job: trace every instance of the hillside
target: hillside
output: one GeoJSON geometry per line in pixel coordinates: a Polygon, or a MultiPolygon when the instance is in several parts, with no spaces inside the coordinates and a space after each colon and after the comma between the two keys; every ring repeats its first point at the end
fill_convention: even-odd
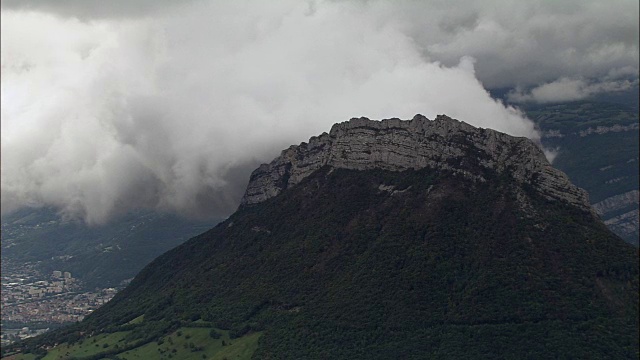
{"type": "MultiPolygon", "coordinates": [[[[118,349],[110,348],[81,358],[97,358],[114,355],[126,360],[136,358],[127,351],[165,344],[180,329],[199,327],[228,332],[228,341],[244,343],[257,339],[257,346],[242,358],[266,359],[513,358],[635,358],[638,354],[638,251],[610,232],[591,210],[584,192],[568,182],[564,174],[552,168],[531,141],[469,126],[443,116],[433,121],[418,116],[411,121],[355,119],[335,126],[331,132],[286,150],[270,164],[263,165],[253,173],[242,207],[224,222],[155,259],[116,297],[81,323],[27,342],[21,350],[43,354],[45,344],[60,345],[51,352],[111,334],[123,333],[118,349]]],[[[222,356],[215,351],[204,352],[193,351],[191,359],[222,356]]]]}

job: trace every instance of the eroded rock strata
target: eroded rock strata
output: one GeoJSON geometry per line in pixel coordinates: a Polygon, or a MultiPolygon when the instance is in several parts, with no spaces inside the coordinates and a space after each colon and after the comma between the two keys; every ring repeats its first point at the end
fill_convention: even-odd
{"type": "Polygon", "coordinates": [[[395,118],[376,121],[365,118],[356,118],[334,125],[329,132],[312,138],[306,143],[289,147],[270,163],[262,165],[252,173],[248,187],[240,205],[256,204],[279,194],[284,190],[297,184],[316,170],[326,165],[336,168],[362,170],[378,168],[386,170],[399,171],[429,167],[446,170],[477,181],[484,182],[483,172],[490,170],[510,176],[518,182],[529,184],[548,199],[567,202],[588,211],[592,211],[585,191],[572,184],[564,173],[552,167],[540,149],[529,138],[515,137],[489,129],[476,128],[466,123],[441,115],[432,121],[421,115],[417,115],[411,120],[402,120],[395,118]]]}

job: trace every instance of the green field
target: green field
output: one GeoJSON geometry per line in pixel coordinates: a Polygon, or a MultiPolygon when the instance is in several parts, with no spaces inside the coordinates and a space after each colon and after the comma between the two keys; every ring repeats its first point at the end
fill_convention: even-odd
{"type": "MultiPolygon", "coordinates": [[[[217,360],[230,359],[239,360],[250,359],[257,348],[261,332],[255,332],[236,339],[230,339],[228,330],[213,329],[221,336],[217,339],[212,338],[210,334],[213,328],[195,327],[183,327],[157,340],[126,351],[132,343],[127,340],[132,331],[123,331],[106,334],[102,334],[86,338],[71,345],[66,343],[61,344],[50,350],[42,359],[47,360],[78,359],[96,359],[115,356],[119,359],[127,360],[140,359],[171,359],[178,360],[201,359],[210,359],[217,360]],[[123,352],[116,351],[123,348],[123,352]]],[[[7,358],[13,360],[33,360],[38,358],[33,354],[22,354],[7,358]]],[[[137,323],[142,319],[135,319],[137,323]]]]}
{"type": "Polygon", "coordinates": [[[219,330],[218,332],[223,336],[219,339],[212,339],[209,334],[210,328],[181,328],[181,329],[165,337],[160,341],[150,343],[129,351],[123,352],[117,356],[123,359],[175,359],[179,360],[198,359],[250,359],[257,348],[258,340],[262,333],[253,333],[237,339],[229,339],[228,332],[219,330]]]}

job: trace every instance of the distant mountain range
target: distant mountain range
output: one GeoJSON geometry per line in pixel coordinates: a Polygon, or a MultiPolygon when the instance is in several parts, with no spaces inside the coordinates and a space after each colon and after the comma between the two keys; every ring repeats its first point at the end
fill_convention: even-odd
{"type": "Polygon", "coordinates": [[[356,119],[335,125],[331,131],[283,151],[281,156],[253,171],[241,208],[210,231],[193,238],[154,260],[116,297],[80,323],[5,349],[5,353],[88,359],[184,358],[285,359],[455,359],[638,358],[638,250],[609,231],[589,204],[587,193],[570,182],[565,174],[553,168],[532,141],[474,127],[442,115],[433,121],[418,115],[409,121],[356,119]]]}
{"type": "Polygon", "coordinates": [[[612,102],[592,101],[580,101],[568,103],[543,105],[531,105],[524,107],[527,114],[539,127],[543,136],[542,141],[547,147],[557,149],[558,154],[553,164],[566,173],[575,184],[589,191],[591,203],[610,229],[628,242],[638,246],[639,228],[638,196],[639,182],[639,116],[637,106],[612,102]]]}

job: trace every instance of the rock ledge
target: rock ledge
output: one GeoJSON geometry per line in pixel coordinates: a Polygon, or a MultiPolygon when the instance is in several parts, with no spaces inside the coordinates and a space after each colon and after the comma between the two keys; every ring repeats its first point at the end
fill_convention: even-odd
{"type": "Polygon", "coordinates": [[[277,195],[286,189],[295,185],[321,167],[327,165],[337,168],[363,170],[376,168],[394,171],[425,168],[444,169],[477,181],[485,181],[483,173],[488,170],[509,175],[519,183],[530,184],[548,199],[570,203],[586,211],[592,212],[586,191],[573,185],[565,174],[551,166],[540,149],[529,138],[515,137],[489,129],[476,128],[466,123],[441,115],[432,121],[418,114],[411,120],[402,120],[395,118],[376,121],[365,118],[356,118],[333,125],[329,133],[310,138],[308,143],[289,147],[270,163],[262,165],[252,173],[241,206],[259,203],[277,195]]]}

